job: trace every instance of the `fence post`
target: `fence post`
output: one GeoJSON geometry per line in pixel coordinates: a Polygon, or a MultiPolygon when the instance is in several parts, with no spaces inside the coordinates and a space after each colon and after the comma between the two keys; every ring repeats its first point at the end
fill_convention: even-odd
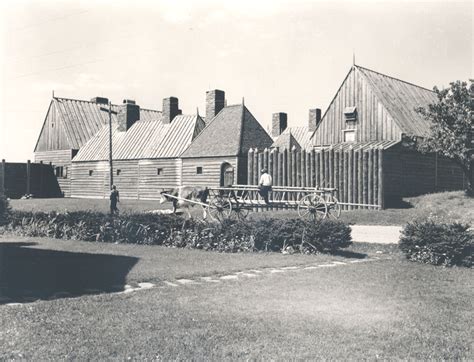
{"type": "MultiPolygon", "coordinates": [[[[353,198],[353,149],[352,144],[349,148],[348,153],[348,163],[347,161],[348,166],[347,170],[348,176],[348,203],[354,203],[353,198]]],[[[353,209],[353,205],[348,205],[349,210],[353,209]]]]}
{"type": "MultiPolygon", "coordinates": [[[[373,204],[373,180],[374,182],[373,173],[373,149],[371,146],[368,151],[368,204],[373,204]]],[[[371,208],[370,206],[369,209],[371,208]]]]}
{"type": "Polygon", "coordinates": [[[283,186],[288,186],[288,151],[286,148],[283,150],[281,168],[282,176],[280,185],[283,186]]]}
{"type": "MultiPolygon", "coordinates": [[[[348,165],[348,155],[349,157],[347,150],[344,150],[343,153],[344,153],[343,164],[343,190],[344,200],[343,202],[347,203],[348,201],[348,191],[349,187],[348,182],[349,184],[348,165]]],[[[347,210],[349,208],[348,205],[344,205],[343,209],[347,210]]]]}
{"type": "Polygon", "coordinates": [[[304,150],[302,148],[299,153],[300,155],[300,160],[299,175],[300,183],[299,181],[299,186],[303,187],[307,186],[305,185],[306,175],[305,165],[306,161],[306,155],[304,150]]]}
{"type": "Polygon", "coordinates": [[[31,161],[29,160],[27,160],[26,169],[26,195],[29,195],[31,190],[30,184],[31,172],[31,161]]]}
{"type": "Polygon", "coordinates": [[[258,183],[259,166],[258,161],[259,163],[259,152],[257,148],[255,148],[254,150],[254,154],[253,171],[253,185],[257,185],[258,183]]]}
{"type": "Polygon", "coordinates": [[[364,151],[363,154],[363,203],[366,204],[368,203],[368,151],[364,151]]]}
{"type": "Polygon", "coordinates": [[[383,149],[379,147],[378,154],[378,185],[379,183],[378,192],[378,203],[381,207],[383,210],[385,206],[383,190],[383,149]]]}
{"type": "Polygon", "coordinates": [[[315,187],[316,183],[316,179],[315,174],[316,176],[315,165],[315,159],[316,153],[314,149],[312,149],[310,155],[310,171],[311,169],[310,176],[310,183],[311,187],[315,187]]]}
{"type": "Polygon", "coordinates": [[[296,154],[296,148],[294,145],[291,151],[291,168],[292,166],[291,173],[291,186],[296,186],[297,168],[296,161],[297,163],[296,154]]]}
{"type": "Polygon", "coordinates": [[[334,151],[333,147],[329,147],[331,148],[328,150],[328,187],[333,187],[334,183],[334,172],[333,168],[334,158],[334,151]]]}
{"type": "Polygon", "coordinates": [[[253,151],[251,147],[248,152],[248,172],[247,183],[248,185],[252,185],[253,181],[253,161],[254,163],[253,155],[253,151]]]}
{"type": "MultiPolygon", "coordinates": [[[[353,153],[353,197],[354,203],[358,203],[358,173],[357,150],[354,150],[353,153]]],[[[358,209],[360,207],[356,206],[355,205],[354,209],[358,209]]]]}
{"type": "Polygon", "coordinates": [[[373,184],[373,204],[375,205],[379,205],[378,192],[378,150],[376,147],[374,150],[373,158],[374,157],[373,161],[373,165],[374,169],[373,174],[374,179],[373,184]]]}
{"type": "MultiPolygon", "coordinates": [[[[363,193],[363,150],[361,147],[358,152],[358,199],[360,204],[364,204],[363,193]]],[[[362,208],[364,207],[359,207],[362,208]]]]}

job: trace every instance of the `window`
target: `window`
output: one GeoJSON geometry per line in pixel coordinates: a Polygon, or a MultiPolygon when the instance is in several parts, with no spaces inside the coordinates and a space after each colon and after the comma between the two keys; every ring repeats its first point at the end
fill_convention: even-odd
{"type": "Polygon", "coordinates": [[[350,107],[345,107],[344,110],[344,115],[346,122],[354,122],[354,124],[357,120],[357,108],[354,106],[350,107]]]}
{"type": "Polygon", "coordinates": [[[196,174],[202,174],[203,172],[203,168],[201,167],[197,167],[196,170],[196,174]]]}
{"type": "Polygon", "coordinates": [[[63,166],[56,166],[55,169],[55,176],[58,178],[62,178],[63,176],[63,170],[64,172],[63,166]]]}
{"type": "Polygon", "coordinates": [[[121,173],[121,169],[117,169],[116,171],[116,175],[119,176],[121,173]]]}
{"type": "Polygon", "coordinates": [[[344,130],[344,142],[355,142],[355,130],[344,130]]]}
{"type": "Polygon", "coordinates": [[[162,175],[163,173],[163,168],[157,168],[157,175],[162,175]]]}
{"type": "Polygon", "coordinates": [[[67,165],[64,169],[64,171],[63,178],[67,178],[68,176],[68,168],[67,165]]]}
{"type": "Polygon", "coordinates": [[[92,176],[93,174],[93,170],[89,170],[89,176],[92,176]]]}

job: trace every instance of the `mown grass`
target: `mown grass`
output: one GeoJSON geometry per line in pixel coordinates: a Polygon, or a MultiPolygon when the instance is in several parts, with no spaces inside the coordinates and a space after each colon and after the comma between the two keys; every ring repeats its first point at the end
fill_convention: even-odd
{"type": "MultiPolygon", "coordinates": [[[[364,210],[342,211],[341,220],[352,224],[371,225],[403,225],[417,218],[432,216],[437,216],[445,220],[452,220],[470,223],[474,223],[474,198],[467,198],[462,191],[454,191],[431,194],[410,198],[404,200],[406,208],[379,210],[364,210]]],[[[45,199],[11,200],[11,205],[14,210],[37,211],[75,211],[88,210],[104,212],[108,212],[108,200],[102,199],[80,199],[64,198],[62,199],[45,199]]],[[[135,200],[123,200],[118,206],[122,212],[143,212],[153,210],[170,210],[170,203],[161,204],[157,201],[135,200]]],[[[253,213],[252,217],[258,218],[267,217],[298,217],[296,211],[283,211],[253,213]]],[[[201,216],[202,212],[198,206],[191,210],[192,216],[201,216]]]]}
{"type": "MultiPolygon", "coordinates": [[[[125,359],[236,360],[261,359],[294,360],[335,359],[339,360],[384,359],[449,360],[474,358],[470,349],[472,337],[472,270],[464,268],[441,268],[406,261],[394,246],[356,244],[350,247],[352,252],[372,255],[378,250],[384,253],[375,255],[392,258],[373,262],[342,265],[332,268],[264,275],[259,278],[189,286],[159,288],[128,294],[105,294],[34,302],[20,306],[0,306],[0,359],[18,358],[32,360],[55,359],[125,359]]],[[[285,266],[327,261],[336,257],[326,255],[224,254],[158,247],[88,243],[42,239],[8,239],[4,236],[0,241],[26,241],[39,243],[30,248],[62,249],[84,253],[107,253],[140,258],[127,277],[128,281],[158,280],[219,274],[268,266],[285,266]]]]}

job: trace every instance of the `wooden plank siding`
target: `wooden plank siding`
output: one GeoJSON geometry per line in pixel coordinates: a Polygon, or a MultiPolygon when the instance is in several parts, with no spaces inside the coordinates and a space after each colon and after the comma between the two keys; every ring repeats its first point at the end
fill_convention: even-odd
{"type": "Polygon", "coordinates": [[[181,159],[151,159],[149,160],[139,160],[138,163],[139,187],[139,192],[138,197],[141,199],[159,199],[161,191],[181,185],[181,159]],[[162,170],[160,175],[158,175],[158,169],[162,170]]]}
{"type": "Polygon", "coordinates": [[[48,110],[44,124],[35,148],[35,152],[61,150],[63,150],[71,148],[69,140],[68,140],[60,114],[58,112],[55,102],[51,102],[50,106],[48,110]]]}
{"type": "Polygon", "coordinates": [[[70,197],[71,193],[71,183],[70,176],[71,162],[72,158],[75,153],[75,150],[68,149],[64,150],[40,151],[34,152],[34,162],[38,163],[42,162],[46,164],[51,164],[53,168],[57,166],[61,166],[64,168],[63,173],[63,177],[58,177],[57,180],[58,183],[63,196],[70,197]]]}
{"type": "MultiPolygon", "coordinates": [[[[113,164],[114,172],[114,183],[117,187],[120,193],[120,197],[124,199],[141,199],[156,200],[160,198],[160,192],[164,190],[179,186],[181,182],[181,159],[145,159],[143,160],[114,160],[113,164]],[[158,175],[158,169],[162,170],[160,175],[158,175]]],[[[108,161],[91,161],[89,162],[74,162],[72,166],[72,197],[97,198],[107,198],[109,194],[109,165],[108,161]],[[92,175],[89,175],[89,171],[92,171],[92,175]]]]}
{"type": "MultiPolygon", "coordinates": [[[[220,186],[221,172],[222,163],[228,163],[234,167],[234,183],[237,183],[237,176],[239,172],[238,167],[238,157],[234,156],[228,157],[202,158],[186,158],[182,160],[182,185],[205,186],[215,187],[220,186]],[[197,174],[196,167],[202,167],[202,174],[197,174]]],[[[242,168],[247,167],[247,165],[243,163],[242,168]]]]}
{"type": "Polygon", "coordinates": [[[312,141],[313,145],[317,146],[330,145],[344,142],[344,134],[343,130],[348,128],[344,116],[344,108],[353,106],[357,107],[358,116],[356,124],[355,142],[367,142],[379,140],[399,140],[401,131],[375,94],[362,73],[355,67],[350,71],[324,115],[320,124],[313,136],[312,141]]]}
{"type": "Polygon", "coordinates": [[[107,198],[109,193],[109,165],[107,161],[98,161],[94,162],[76,162],[71,165],[71,197],[84,198],[107,198]],[[89,171],[93,171],[90,176],[89,171]]]}

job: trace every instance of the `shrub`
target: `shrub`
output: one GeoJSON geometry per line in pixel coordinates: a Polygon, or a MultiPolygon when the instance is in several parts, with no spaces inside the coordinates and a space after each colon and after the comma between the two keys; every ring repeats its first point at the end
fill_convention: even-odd
{"type": "Polygon", "coordinates": [[[0,195],[0,225],[4,225],[8,222],[11,211],[8,198],[7,199],[5,195],[0,195]]]}
{"type": "Polygon", "coordinates": [[[26,236],[45,237],[91,241],[163,245],[173,247],[185,247],[224,252],[262,251],[298,251],[306,253],[329,252],[351,245],[350,228],[342,222],[327,220],[314,222],[297,219],[282,220],[278,219],[248,220],[241,221],[227,220],[221,223],[206,223],[201,221],[187,220],[179,216],[173,215],[134,214],[115,216],[94,212],[48,213],[13,212],[7,231],[26,236]]]}
{"type": "Polygon", "coordinates": [[[431,219],[419,220],[407,224],[403,230],[399,246],[409,260],[436,265],[452,266],[455,265],[472,267],[472,248],[474,237],[474,232],[469,229],[469,225],[457,223],[444,223],[432,218],[431,219]]]}

